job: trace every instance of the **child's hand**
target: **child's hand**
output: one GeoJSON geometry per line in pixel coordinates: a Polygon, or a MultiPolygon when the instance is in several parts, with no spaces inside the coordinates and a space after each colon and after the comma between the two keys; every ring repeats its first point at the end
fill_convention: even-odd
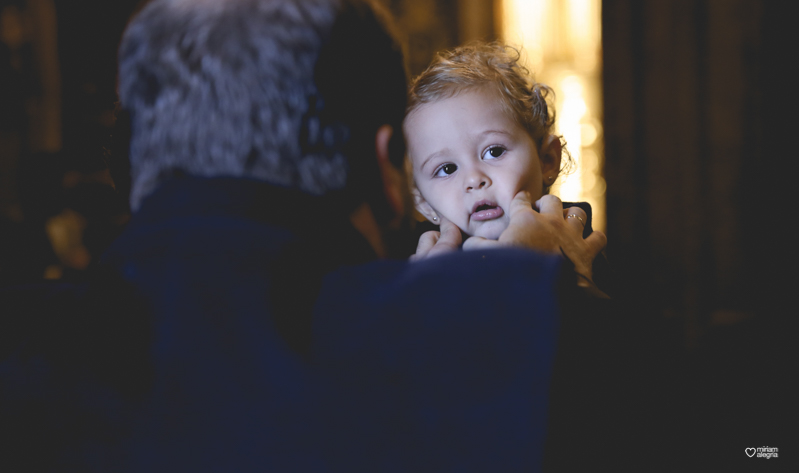
{"type": "Polygon", "coordinates": [[[426,232],[421,236],[418,244],[416,253],[409,259],[415,261],[444,253],[458,250],[461,244],[462,240],[460,231],[456,225],[442,217],[440,227],[440,231],[430,231],[426,232]]]}

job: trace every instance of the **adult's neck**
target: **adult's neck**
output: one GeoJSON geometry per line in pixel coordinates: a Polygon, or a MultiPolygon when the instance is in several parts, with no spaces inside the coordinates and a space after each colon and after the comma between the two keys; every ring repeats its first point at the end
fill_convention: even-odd
{"type": "Polygon", "coordinates": [[[356,208],[350,216],[350,221],[355,229],[362,235],[370,245],[378,257],[382,259],[387,257],[386,247],[382,232],[375,218],[370,205],[364,202],[356,208]]]}
{"type": "Polygon", "coordinates": [[[348,215],[337,203],[336,198],[312,196],[297,190],[273,185],[253,179],[234,177],[211,177],[179,176],[165,182],[151,195],[145,199],[139,211],[133,215],[137,222],[163,221],[179,216],[236,216],[260,221],[288,229],[301,239],[323,246],[325,251],[339,253],[341,261],[356,264],[386,255],[383,237],[370,206],[364,202],[348,215]]]}

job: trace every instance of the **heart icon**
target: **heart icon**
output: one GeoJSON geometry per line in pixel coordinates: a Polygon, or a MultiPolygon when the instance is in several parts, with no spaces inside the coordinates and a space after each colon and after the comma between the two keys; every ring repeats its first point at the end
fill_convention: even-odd
{"type": "Polygon", "coordinates": [[[754,455],[756,451],[755,448],[747,448],[746,447],[745,452],[750,458],[754,455]]]}

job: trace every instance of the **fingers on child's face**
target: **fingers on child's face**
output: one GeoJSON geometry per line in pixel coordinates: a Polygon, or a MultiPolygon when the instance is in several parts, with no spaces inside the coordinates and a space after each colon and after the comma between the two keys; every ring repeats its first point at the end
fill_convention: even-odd
{"type": "Polygon", "coordinates": [[[557,197],[553,195],[548,194],[541,197],[536,203],[536,207],[540,213],[561,214],[563,210],[562,201],[557,197]]]}

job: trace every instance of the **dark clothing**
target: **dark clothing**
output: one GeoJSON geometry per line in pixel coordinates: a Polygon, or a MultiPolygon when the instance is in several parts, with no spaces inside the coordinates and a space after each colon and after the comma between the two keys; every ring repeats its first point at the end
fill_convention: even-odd
{"type": "Polygon", "coordinates": [[[71,291],[51,290],[58,310],[25,314],[25,303],[2,323],[28,316],[27,323],[13,325],[18,338],[7,340],[0,369],[0,471],[536,471],[542,460],[551,373],[558,327],[555,292],[559,260],[528,251],[510,250],[450,254],[422,262],[376,261],[367,242],[330,207],[297,193],[242,179],[175,178],[149,198],[105,256],[94,281],[71,291]]]}

